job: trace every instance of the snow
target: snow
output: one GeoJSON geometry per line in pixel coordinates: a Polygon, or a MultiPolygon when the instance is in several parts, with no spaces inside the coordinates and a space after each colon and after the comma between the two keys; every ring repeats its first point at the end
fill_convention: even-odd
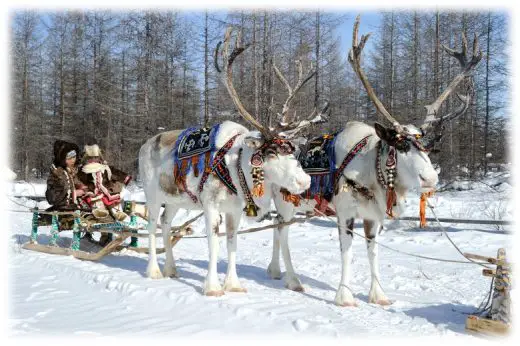
{"type": "Polygon", "coordinates": [[[2,170],[2,179],[5,181],[13,181],[16,179],[17,175],[12,170],[7,167],[4,166],[2,170]]]}
{"type": "MultiPolygon", "coordinates": [[[[481,267],[470,264],[438,262],[412,257],[380,247],[381,282],[387,295],[394,303],[386,308],[367,303],[370,275],[364,239],[354,236],[354,254],[351,286],[360,307],[344,308],[334,305],[334,297],[341,274],[339,244],[335,222],[325,218],[314,218],[309,223],[293,225],[290,232],[290,244],[294,266],[305,287],[304,293],[287,290],[281,280],[270,280],[266,271],[272,253],[272,235],[270,230],[238,236],[237,269],[239,278],[249,293],[228,293],[218,298],[201,296],[208,258],[207,241],[203,239],[182,239],[173,250],[180,278],[156,280],[146,278],[147,255],[124,251],[108,256],[96,263],[24,250],[19,246],[30,238],[31,214],[18,212],[35,205],[34,201],[11,196],[44,194],[45,184],[12,183],[8,185],[9,247],[8,261],[10,305],[8,323],[10,336],[68,335],[93,336],[134,335],[145,336],[168,335],[207,338],[218,336],[231,337],[253,335],[357,338],[393,336],[447,336],[474,339],[463,329],[467,314],[475,311],[489,290],[490,279],[481,275],[481,267]]],[[[431,200],[438,217],[481,219],[513,219],[512,204],[508,199],[512,191],[506,177],[494,174],[483,184],[460,184],[466,188],[458,190],[456,186],[435,195],[431,200]]],[[[417,228],[417,222],[388,220],[379,242],[398,250],[443,259],[463,260],[436,224],[424,229],[417,228]]],[[[512,228],[481,225],[444,224],[449,235],[462,251],[494,256],[500,246],[512,253],[512,228]]],[[[221,238],[218,271],[222,283],[225,275],[227,259],[225,238],[221,238]]],[[[419,193],[410,193],[406,216],[418,216],[419,193]]],[[[126,194],[127,199],[144,200],[143,190],[132,184],[126,194]]],[[[199,212],[180,211],[172,223],[179,224],[199,212]]],[[[41,240],[48,240],[49,228],[40,227],[41,240]]],[[[61,242],[66,245],[70,242],[71,232],[63,232],[61,242]]],[[[194,223],[195,234],[201,235],[203,220],[194,223]]],[[[355,232],[362,234],[362,224],[356,219],[355,232]]],[[[243,219],[242,228],[259,225],[243,219]]],[[[164,253],[159,256],[160,265],[164,264],[164,253]]],[[[147,246],[146,240],[140,240],[140,246],[147,246]]],[[[40,202],[42,209],[47,202],[40,202]]]]}

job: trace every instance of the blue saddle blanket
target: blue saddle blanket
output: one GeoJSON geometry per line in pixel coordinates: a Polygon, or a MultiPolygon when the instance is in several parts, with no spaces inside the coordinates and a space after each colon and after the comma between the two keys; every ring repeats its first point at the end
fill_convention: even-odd
{"type": "Polygon", "coordinates": [[[335,151],[334,147],[336,138],[336,133],[329,135],[323,135],[310,140],[300,153],[298,159],[301,164],[304,171],[311,176],[311,188],[303,194],[308,198],[314,198],[314,196],[319,195],[327,198],[331,198],[333,192],[334,174],[336,170],[335,155],[335,151]]]}
{"type": "Polygon", "coordinates": [[[186,176],[194,168],[196,177],[198,173],[204,171],[205,165],[211,163],[215,149],[215,145],[216,137],[219,131],[220,123],[210,128],[191,127],[183,131],[179,136],[175,144],[175,148],[173,154],[174,165],[176,169],[176,176],[186,176]],[[207,159],[203,158],[204,154],[210,155],[207,159]]]}
{"type": "Polygon", "coordinates": [[[180,160],[191,158],[191,157],[203,154],[209,151],[213,151],[215,146],[215,138],[219,129],[219,125],[209,128],[202,128],[194,127],[186,129],[179,137],[177,143],[176,142],[177,158],[180,160]]]}

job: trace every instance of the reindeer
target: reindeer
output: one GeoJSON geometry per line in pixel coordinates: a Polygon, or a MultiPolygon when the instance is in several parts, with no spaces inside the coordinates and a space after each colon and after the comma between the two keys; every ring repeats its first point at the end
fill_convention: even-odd
{"type": "MultiPolygon", "coordinates": [[[[354,24],[352,48],[349,53],[348,59],[380,115],[391,123],[393,127],[385,127],[377,122],[373,127],[357,121],[348,122],[343,131],[338,134],[334,144],[335,154],[335,162],[342,163],[334,173],[334,195],[331,200],[336,212],[339,234],[342,265],[341,280],[335,298],[335,304],[342,306],[357,306],[349,285],[351,269],[354,218],[362,218],[366,240],[371,273],[371,284],[368,302],[383,305],[391,304],[380,284],[377,237],[385,216],[396,217],[402,212],[402,203],[408,190],[415,188],[428,190],[434,188],[438,181],[438,175],[431,163],[428,155],[442,135],[442,124],[463,114],[469,106],[471,98],[471,82],[465,95],[457,95],[462,104],[455,111],[438,117],[441,105],[463,81],[468,79],[482,57],[482,51],[477,52],[478,42],[475,34],[472,58],[467,57],[467,40],[463,33],[461,52],[442,46],[447,53],[458,60],[461,66],[461,71],[435,101],[426,107],[426,120],[420,128],[410,125],[402,126],[385,108],[377,97],[360,65],[361,53],[370,35],[363,35],[358,43],[359,15],[354,24]],[[386,164],[385,170],[380,166],[386,164]]],[[[288,227],[286,226],[274,232],[272,259],[267,270],[272,279],[281,279],[279,259],[280,246],[287,271],[284,279],[292,289],[304,290],[293,269],[288,244],[288,227]]],[[[274,202],[279,215],[278,222],[283,222],[293,218],[296,208],[293,204],[286,202],[286,193],[274,184],[273,189],[274,202]]],[[[316,205],[315,201],[306,201],[299,209],[305,211],[313,211],[316,205]]]]}
{"type": "MultiPolygon", "coordinates": [[[[219,150],[224,147],[228,149],[220,160],[228,168],[229,176],[228,184],[236,187],[235,194],[213,173],[217,162],[204,174],[197,176],[193,169],[186,175],[183,186],[178,184],[179,178],[174,171],[173,155],[176,149],[176,143],[182,131],[178,130],[161,133],[149,139],[141,148],[139,154],[139,171],[142,178],[149,212],[149,221],[147,229],[149,233],[149,260],[147,270],[147,276],[154,279],[178,276],[173,255],[169,234],[170,225],[175,214],[179,208],[203,210],[209,249],[208,272],[204,282],[203,293],[209,296],[221,296],[225,291],[246,292],[239,281],[236,271],[236,232],[244,209],[249,217],[268,213],[272,197],[270,192],[274,183],[295,194],[301,193],[310,187],[310,178],[303,170],[293,154],[294,148],[287,135],[279,136],[280,132],[306,126],[323,121],[325,114],[315,112],[307,119],[272,129],[263,125],[248,112],[240,100],[233,84],[232,63],[250,45],[240,46],[240,34],[237,35],[235,47],[230,55],[229,48],[232,31],[231,27],[226,30],[222,53],[224,65],[223,81],[241,117],[259,131],[250,131],[238,123],[227,121],[220,124],[219,131],[215,138],[215,148],[219,150]],[[219,250],[218,234],[220,221],[220,213],[224,213],[227,238],[228,266],[223,288],[220,284],[217,274],[217,258],[219,250]],[[161,221],[166,258],[163,274],[158,266],[156,252],[156,228],[160,207],[164,201],[165,206],[161,221]]],[[[315,73],[311,71],[307,77],[295,89],[292,97],[315,73]]],[[[215,56],[215,62],[218,72],[222,73],[218,65],[217,60],[222,42],[217,45],[215,56]]]]}

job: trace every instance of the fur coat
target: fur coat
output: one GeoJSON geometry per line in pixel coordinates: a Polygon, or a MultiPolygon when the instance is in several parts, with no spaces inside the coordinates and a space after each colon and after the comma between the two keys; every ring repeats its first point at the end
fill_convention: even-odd
{"type": "Polygon", "coordinates": [[[91,146],[85,146],[85,152],[81,162],[81,166],[77,176],[81,182],[87,186],[87,192],[84,198],[88,204],[92,205],[92,202],[101,198],[106,206],[116,205],[120,203],[120,194],[124,186],[130,182],[131,178],[128,174],[112,166],[109,166],[103,158],[100,149],[96,144],[91,146]]]}
{"type": "Polygon", "coordinates": [[[69,151],[74,150],[79,154],[79,149],[76,144],[67,142],[58,139],[54,144],[54,159],[50,169],[50,173],[47,180],[47,187],[45,195],[47,202],[52,206],[49,210],[77,209],[77,198],[80,193],[78,191],[85,187],[78,178],[77,173],[77,165],[72,168],[67,168],[66,163],[66,155],[69,151]]]}

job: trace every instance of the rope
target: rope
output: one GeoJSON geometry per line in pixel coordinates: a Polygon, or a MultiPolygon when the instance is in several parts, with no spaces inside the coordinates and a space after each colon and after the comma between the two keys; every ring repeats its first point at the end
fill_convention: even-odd
{"type": "MultiPolygon", "coordinates": [[[[239,235],[247,233],[253,233],[268,229],[286,226],[290,225],[294,223],[302,223],[314,216],[309,216],[301,217],[297,218],[293,218],[292,220],[286,222],[263,226],[250,228],[243,230],[237,232],[237,235],[239,235]]],[[[202,236],[184,236],[183,239],[188,239],[205,238],[208,236],[204,235],[200,235],[202,236]]],[[[226,233],[218,233],[218,236],[221,237],[226,236],[226,233]]]]}
{"type": "MultiPolygon", "coordinates": [[[[450,242],[462,256],[469,261],[450,260],[426,256],[416,254],[392,248],[373,239],[369,239],[353,230],[350,231],[363,239],[372,241],[382,247],[395,252],[413,257],[443,262],[451,263],[472,264],[476,264],[488,269],[492,268],[481,262],[474,261],[466,257],[463,253],[456,245],[445,231],[433,210],[432,206],[428,202],[428,205],[441,229],[450,242]]],[[[252,233],[267,229],[289,225],[296,222],[303,222],[312,216],[308,216],[301,218],[296,218],[288,222],[272,225],[248,229],[237,232],[237,235],[245,233],[252,233]]],[[[337,220],[334,219],[315,208],[313,208],[315,213],[316,213],[338,225],[337,220]]],[[[188,236],[182,237],[188,239],[203,238],[207,238],[204,234],[203,236],[188,236]]],[[[28,211],[8,210],[14,212],[27,212],[33,213],[25,205],[18,204],[29,210],[28,211]]],[[[226,233],[219,233],[218,236],[224,236],[226,233]]],[[[309,204],[306,200],[305,203],[309,204]]],[[[14,201],[14,203],[19,204],[14,201]]]]}
{"type": "Polygon", "coordinates": [[[445,230],[445,227],[441,225],[441,224],[433,208],[427,200],[428,206],[429,207],[443,233],[448,239],[450,242],[461,255],[469,261],[476,264],[488,269],[492,268],[480,262],[473,261],[473,260],[465,256],[464,254],[449,236],[445,230]]]}
{"type": "MultiPolygon", "coordinates": [[[[354,234],[365,239],[375,243],[389,250],[399,253],[414,257],[443,262],[453,263],[470,264],[475,264],[484,265],[480,262],[470,261],[471,262],[465,261],[451,260],[426,256],[420,255],[415,254],[400,250],[392,248],[373,239],[369,239],[366,237],[358,233],[353,230],[349,230],[354,234]]],[[[337,221],[326,215],[320,211],[314,208],[314,211],[324,217],[337,224],[337,221]]],[[[487,266],[484,267],[488,268],[487,266]]]]}

